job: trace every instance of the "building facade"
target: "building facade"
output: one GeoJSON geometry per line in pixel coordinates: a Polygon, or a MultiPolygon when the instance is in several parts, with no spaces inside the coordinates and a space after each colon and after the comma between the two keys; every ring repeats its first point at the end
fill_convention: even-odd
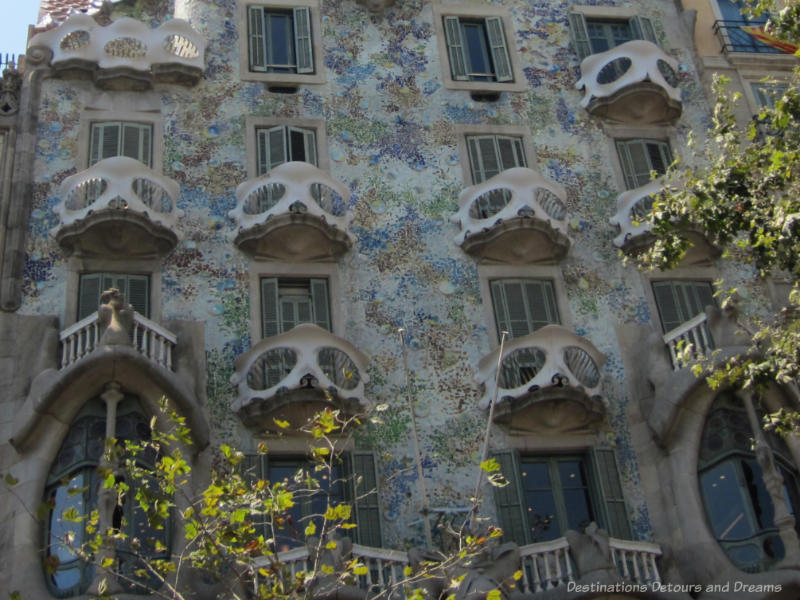
{"type": "Polygon", "coordinates": [[[710,75],[730,72],[746,97],[745,120],[780,84],[760,82],[764,72],[785,78],[795,60],[749,43],[726,43],[741,32],[722,0],[674,3],[639,0],[577,4],[567,2],[406,0],[124,0],[102,3],[49,0],[43,6],[22,65],[2,78],[6,104],[0,106],[0,318],[3,394],[0,400],[0,470],[19,480],[0,501],[0,546],[7,557],[0,588],[34,598],[86,597],[95,575],[60,544],[59,509],[96,505],[93,483],[104,437],[136,436],[166,395],[192,428],[195,473],[208,470],[221,443],[231,444],[252,457],[265,441],[269,458],[248,463],[266,478],[284,477],[306,462],[307,440],[298,432],[276,436],[276,419],[297,427],[322,406],[354,415],[381,406],[381,422],[366,424],[345,443],[342,469],[362,477],[354,551],[369,560],[406,564],[409,550],[437,544],[435,523],[463,519],[471,504],[485,439],[510,484],[484,493],[481,513],[502,527],[524,575],[518,593],[539,597],[800,598],[800,558],[792,510],[800,501],[800,444],[760,434],[756,411],[795,405],[796,393],[775,387],[758,408],[735,390],[713,392],[691,374],[679,342],[732,354],[743,349],[730,313],[715,307],[714,282],[721,278],[748,291],[741,311],[766,315],[780,305],[786,282],[754,280],[751,269],[721,256],[698,232],[684,263],[669,272],[644,273],[622,260],[653,241],[640,219],[661,184],[652,178],[684,150],[690,131],[701,138],[710,121],[710,75]],[[592,584],[621,584],[624,591],[600,596],[592,584]],[[65,490],[77,483],[89,490],[78,503],[65,490]],[[43,516],[34,509],[45,500],[54,508],[43,516]],[[42,566],[56,556],[52,574],[42,566]]]}

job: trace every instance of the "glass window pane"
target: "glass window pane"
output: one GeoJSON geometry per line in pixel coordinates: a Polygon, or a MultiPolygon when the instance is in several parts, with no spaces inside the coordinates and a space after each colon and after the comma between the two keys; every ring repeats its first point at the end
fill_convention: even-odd
{"type": "Polygon", "coordinates": [[[720,540],[728,540],[743,539],[751,536],[755,533],[749,512],[740,489],[734,461],[726,461],[703,473],[700,478],[701,489],[705,503],[707,514],[715,537],[720,540]]]}

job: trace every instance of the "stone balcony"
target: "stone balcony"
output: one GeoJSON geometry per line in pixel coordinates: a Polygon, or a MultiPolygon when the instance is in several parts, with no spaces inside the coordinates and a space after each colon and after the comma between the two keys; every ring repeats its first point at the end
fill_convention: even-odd
{"type": "MultiPolygon", "coordinates": [[[[651,225],[648,221],[648,217],[653,205],[654,198],[664,189],[664,182],[660,180],[654,180],[643,186],[626,191],[619,195],[617,201],[617,212],[608,222],[620,228],[620,233],[614,240],[614,244],[628,255],[636,255],[654,242],[651,225]]],[[[719,256],[720,252],[718,248],[710,243],[699,229],[695,228],[684,232],[691,242],[681,262],[682,266],[707,264],[719,256]]]]}
{"type": "Polygon", "coordinates": [[[124,17],[106,26],[101,26],[87,14],[74,14],[58,27],[35,35],[28,43],[29,54],[38,49],[48,50],[52,55],[50,63],[56,75],[63,78],[92,79],[98,88],[116,90],[142,90],[151,88],[154,83],[174,83],[189,86],[197,84],[202,77],[204,69],[205,42],[200,34],[185,21],[173,18],[153,30],[135,19],[124,17]]]}
{"type": "Polygon", "coordinates": [[[351,195],[347,187],[335,180],[325,171],[305,162],[289,162],[280,165],[259,178],[247,181],[236,187],[237,207],[228,214],[239,226],[234,242],[240,249],[256,258],[299,261],[330,260],[340,257],[352,247],[353,241],[348,229],[353,216],[346,209],[351,195]]]}
{"type": "Polygon", "coordinates": [[[499,347],[480,361],[475,381],[484,385],[484,395],[480,402],[481,408],[487,409],[495,397],[494,422],[509,426],[516,431],[539,433],[570,432],[594,430],[606,416],[606,404],[602,398],[601,371],[606,358],[592,343],[559,325],[547,325],[526,336],[512,339],[504,345],[502,357],[499,347]]]}
{"type": "Polygon", "coordinates": [[[331,407],[341,409],[344,415],[353,415],[362,412],[366,406],[364,386],[368,379],[366,372],[367,358],[348,342],[313,324],[301,324],[287,332],[263,340],[235,360],[235,371],[230,381],[238,388],[238,395],[232,407],[249,426],[271,429],[275,427],[274,419],[286,420],[297,429],[322,409],[331,407]]]}
{"type": "Polygon", "coordinates": [[[464,189],[459,196],[460,210],[449,220],[461,226],[461,231],[454,240],[466,253],[481,259],[496,262],[518,264],[541,263],[552,263],[564,257],[570,248],[571,241],[567,234],[566,213],[566,191],[560,186],[547,180],[535,171],[521,166],[503,171],[487,181],[464,189]]]}
{"type": "Polygon", "coordinates": [[[581,77],[574,87],[585,90],[582,104],[590,114],[625,123],[670,123],[678,119],[682,111],[682,104],[677,75],[678,63],[652,42],[641,40],[633,40],[615,47],[605,52],[589,55],[581,62],[581,77]]]}
{"type": "Polygon", "coordinates": [[[158,174],[140,162],[127,157],[113,157],[102,160],[88,169],[66,178],[60,186],[60,202],[53,208],[60,219],[59,225],[50,231],[66,253],[84,256],[112,256],[137,257],[160,256],[174,249],[179,239],[175,226],[183,213],[176,205],[180,187],[175,181],[158,174]]]}

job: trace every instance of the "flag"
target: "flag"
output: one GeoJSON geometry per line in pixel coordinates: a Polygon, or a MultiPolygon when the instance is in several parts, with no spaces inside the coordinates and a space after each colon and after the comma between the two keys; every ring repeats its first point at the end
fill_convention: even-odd
{"type": "Polygon", "coordinates": [[[777,38],[771,35],[766,32],[763,25],[758,26],[751,26],[741,27],[742,30],[759,41],[770,46],[780,50],[782,52],[790,54],[795,54],[798,50],[798,45],[777,38]]]}

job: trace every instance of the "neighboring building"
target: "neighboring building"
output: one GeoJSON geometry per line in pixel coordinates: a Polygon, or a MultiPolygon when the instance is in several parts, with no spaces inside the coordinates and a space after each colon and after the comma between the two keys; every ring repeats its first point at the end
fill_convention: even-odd
{"type": "MultiPolygon", "coordinates": [[[[691,132],[701,137],[710,117],[705,89],[710,71],[736,70],[752,104],[772,97],[758,86],[759,73],[783,73],[795,60],[757,50],[741,65],[736,49],[718,52],[705,0],[693,32],[678,5],[650,0],[583,5],[564,2],[405,0],[124,0],[103,4],[49,0],[19,73],[5,73],[0,111],[0,378],[0,469],[20,479],[13,492],[0,491],[0,590],[19,590],[25,598],[78,597],[90,589],[94,574],[61,545],[63,508],[87,511],[99,501],[93,483],[104,436],[141,437],[162,395],[189,420],[196,449],[194,469],[208,469],[220,442],[242,448],[251,471],[269,479],[286,477],[306,461],[302,434],[273,435],[275,418],[299,425],[319,407],[332,405],[349,415],[385,403],[381,424],[365,425],[346,448],[341,471],[362,475],[362,489],[331,485],[333,497],[358,500],[357,551],[371,561],[408,562],[406,550],[427,545],[422,507],[433,507],[436,518],[459,518],[470,503],[491,402],[495,400],[489,445],[511,484],[485,495],[482,509],[521,550],[525,594],[596,598],[596,591],[574,591],[567,582],[630,584],[613,598],[800,598],[800,550],[791,513],[800,503],[800,443],[769,439],[775,469],[764,471],[751,446],[753,412],[735,390],[714,393],[693,377],[678,349],[682,338],[703,349],[740,350],[729,316],[714,306],[714,280],[749,281],[750,271],[721,258],[699,233],[683,265],[666,273],[641,273],[621,259],[652,241],[639,219],[659,185],[650,172],[664,172],[691,132]],[[121,298],[103,293],[115,287],[136,312],[121,315],[124,332],[103,332],[121,298]],[[414,402],[426,496],[420,492],[407,397],[414,402]],[[686,587],[727,583],[731,591],[693,593],[686,587]],[[594,521],[612,537],[597,534],[575,535],[594,521]],[[763,587],[750,597],[733,588],[736,583],[763,587]],[[39,521],[34,512],[43,500],[55,507],[39,521]],[[266,438],[271,453],[259,459],[255,448],[266,438]],[[65,491],[76,484],[87,491],[76,498],[65,491]],[[41,565],[59,563],[50,576],[41,565]]],[[[763,409],[791,405],[791,391],[775,388],[763,409]]],[[[748,296],[759,311],[770,304],[760,284],[748,296]]],[[[310,501],[296,509],[298,519],[316,509],[310,501]]],[[[177,522],[164,540],[181,544],[177,522]]]]}

